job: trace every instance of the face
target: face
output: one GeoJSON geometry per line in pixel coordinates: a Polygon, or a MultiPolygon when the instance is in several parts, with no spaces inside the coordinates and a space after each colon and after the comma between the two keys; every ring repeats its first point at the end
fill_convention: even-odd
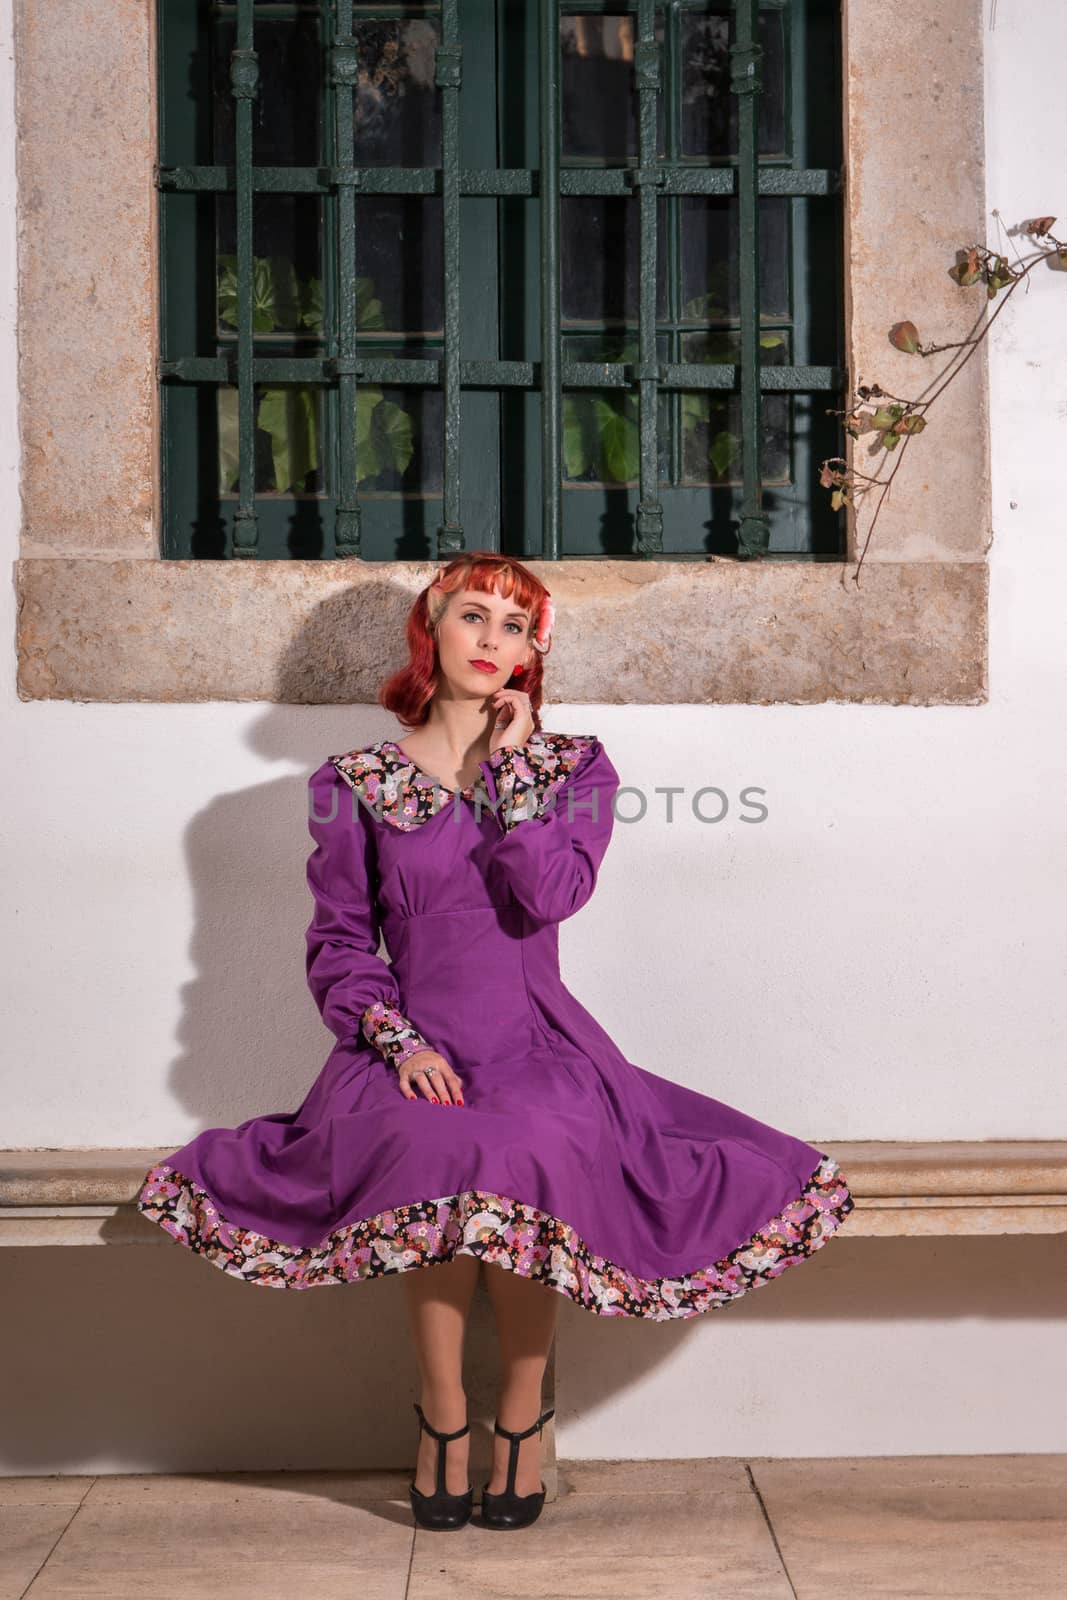
{"type": "Polygon", "coordinates": [[[514,598],[466,589],[451,595],[437,630],[438,655],[442,675],[457,692],[489,695],[507,683],[516,664],[528,665],[532,658],[532,647],[529,643],[530,613],[519,608],[514,598]],[[488,672],[475,664],[476,660],[492,663],[496,670],[488,672]]]}

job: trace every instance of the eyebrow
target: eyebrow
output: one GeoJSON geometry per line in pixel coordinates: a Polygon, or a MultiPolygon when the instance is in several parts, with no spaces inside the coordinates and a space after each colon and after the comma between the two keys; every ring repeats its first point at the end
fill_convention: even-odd
{"type": "MultiPolygon", "coordinates": [[[[517,618],[521,620],[527,620],[527,613],[520,611],[512,611],[507,614],[507,618],[517,618]]],[[[474,600],[466,603],[470,606],[476,607],[488,613],[490,608],[482,602],[474,600]]]]}

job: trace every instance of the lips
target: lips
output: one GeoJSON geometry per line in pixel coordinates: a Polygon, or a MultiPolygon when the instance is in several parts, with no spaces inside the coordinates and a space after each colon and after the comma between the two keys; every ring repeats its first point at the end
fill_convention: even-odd
{"type": "Polygon", "coordinates": [[[497,669],[494,663],[484,661],[476,658],[469,663],[483,672],[491,673],[495,673],[497,669]]]}

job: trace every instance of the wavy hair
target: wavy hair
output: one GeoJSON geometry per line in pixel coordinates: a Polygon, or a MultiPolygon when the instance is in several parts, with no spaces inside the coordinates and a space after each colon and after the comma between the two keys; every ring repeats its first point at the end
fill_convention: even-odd
{"type": "MultiPolygon", "coordinates": [[[[406,633],[409,655],[408,663],[385,680],[378,693],[378,703],[410,730],[426,724],[439,677],[439,665],[434,627],[429,606],[429,592],[434,583],[451,594],[463,590],[497,594],[531,613],[526,642],[534,635],[550,592],[526,566],[514,559],[486,549],[461,553],[438,570],[431,582],[420,592],[406,619],[406,633]]],[[[543,690],[543,651],[534,650],[532,663],[516,678],[513,674],[506,687],[521,687],[529,696],[536,731],[541,731],[540,710],[543,690]]]]}

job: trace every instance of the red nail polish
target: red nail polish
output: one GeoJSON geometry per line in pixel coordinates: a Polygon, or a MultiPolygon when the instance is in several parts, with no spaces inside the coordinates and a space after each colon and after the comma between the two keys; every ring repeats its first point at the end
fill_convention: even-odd
{"type": "Polygon", "coordinates": [[[435,1096],[431,1096],[431,1099],[432,1103],[439,1103],[437,1097],[435,1096]]]}

